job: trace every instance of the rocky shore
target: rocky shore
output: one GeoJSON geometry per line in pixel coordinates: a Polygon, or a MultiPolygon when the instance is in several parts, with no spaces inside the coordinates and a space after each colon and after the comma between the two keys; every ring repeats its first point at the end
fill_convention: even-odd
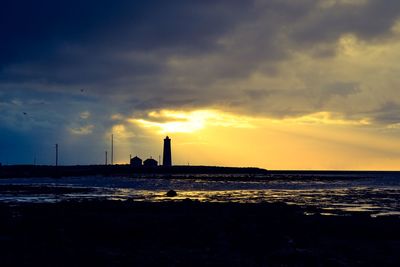
{"type": "Polygon", "coordinates": [[[305,215],[308,211],[301,208],[280,203],[273,204],[205,203],[188,200],[177,202],[154,203],[127,201],[73,201],[43,204],[0,204],[0,257],[2,266],[161,266],[400,266],[400,217],[391,216],[372,218],[367,214],[350,213],[345,216],[321,216],[314,210],[315,215],[305,215]]]}

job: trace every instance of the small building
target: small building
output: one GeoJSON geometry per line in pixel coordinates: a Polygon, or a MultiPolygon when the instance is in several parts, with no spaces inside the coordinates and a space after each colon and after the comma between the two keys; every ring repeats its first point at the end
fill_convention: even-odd
{"type": "Polygon", "coordinates": [[[130,165],[134,167],[141,167],[142,165],[142,159],[138,158],[140,157],[135,156],[135,157],[130,159],[130,165]]]}
{"type": "Polygon", "coordinates": [[[147,167],[156,167],[158,166],[158,162],[152,158],[150,156],[150,158],[145,160],[144,162],[144,166],[147,167]]]}

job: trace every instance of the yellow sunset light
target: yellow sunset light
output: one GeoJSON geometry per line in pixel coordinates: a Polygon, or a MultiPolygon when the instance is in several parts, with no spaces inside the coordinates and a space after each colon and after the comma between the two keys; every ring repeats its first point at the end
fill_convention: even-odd
{"type": "Polygon", "coordinates": [[[367,117],[349,118],[345,114],[325,111],[283,118],[245,115],[210,108],[194,110],[154,110],[137,118],[125,118],[125,134],[136,131],[135,127],[145,129],[147,134],[154,142],[154,151],[160,148],[156,140],[160,140],[161,136],[168,135],[172,138],[174,155],[176,164],[185,164],[189,161],[193,164],[227,165],[234,166],[258,166],[274,169],[300,169],[304,168],[313,169],[374,169],[378,166],[384,166],[388,169],[393,169],[396,164],[397,154],[390,153],[396,143],[397,138],[390,135],[399,125],[393,125],[388,129],[386,138],[381,138],[381,133],[376,132],[371,119],[367,117]],[[359,164],[356,159],[363,157],[363,163],[359,164]],[[392,155],[383,157],[381,155],[392,155]]]}
{"type": "Polygon", "coordinates": [[[149,119],[129,119],[130,122],[138,124],[143,127],[148,128],[157,128],[159,133],[192,133],[204,129],[206,126],[211,125],[215,126],[248,128],[254,126],[250,123],[250,119],[245,117],[223,112],[217,110],[205,109],[206,110],[184,111],[162,110],[158,112],[154,111],[148,114],[149,119]]]}

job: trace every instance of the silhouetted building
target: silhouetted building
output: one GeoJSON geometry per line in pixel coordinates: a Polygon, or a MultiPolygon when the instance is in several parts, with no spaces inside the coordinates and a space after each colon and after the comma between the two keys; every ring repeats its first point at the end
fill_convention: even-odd
{"type": "Polygon", "coordinates": [[[140,157],[135,156],[135,157],[130,159],[130,165],[134,167],[138,167],[142,166],[142,159],[138,158],[140,157]]]}
{"type": "Polygon", "coordinates": [[[171,140],[168,136],[164,139],[163,156],[163,166],[172,166],[171,148],[171,140]]]}
{"type": "Polygon", "coordinates": [[[156,167],[158,166],[158,162],[152,158],[148,158],[150,159],[146,159],[144,162],[144,166],[147,167],[156,167]]]}

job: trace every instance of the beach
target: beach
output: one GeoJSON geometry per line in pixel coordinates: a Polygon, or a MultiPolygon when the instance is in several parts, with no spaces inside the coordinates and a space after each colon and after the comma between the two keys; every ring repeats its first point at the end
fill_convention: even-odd
{"type": "Polygon", "coordinates": [[[0,178],[0,250],[1,266],[86,266],[90,265],[105,266],[400,266],[400,208],[399,204],[400,186],[399,173],[371,172],[346,173],[328,172],[319,173],[289,172],[257,178],[241,175],[195,175],[191,174],[184,177],[167,177],[150,175],[137,177],[92,176],[55,178],[0,178]]]}
{"type": "Polygon", "coordinates": [[[28,203],[10,204],[4,203],[0,205],[0,255],[3,266],[129,266],[382,266],[398,266],[400,262],[399,252],[400,246],[400,220],[398,216],[386,216],[373,218],[364,213],[350,212],[343,216],[321,216],[316,209],[306,209],[282,203],[203,203],[187,199],[182,201],[174,201],[154,203],[148,202],[96,200],[66,201],[55,203],[28,203]]]}

